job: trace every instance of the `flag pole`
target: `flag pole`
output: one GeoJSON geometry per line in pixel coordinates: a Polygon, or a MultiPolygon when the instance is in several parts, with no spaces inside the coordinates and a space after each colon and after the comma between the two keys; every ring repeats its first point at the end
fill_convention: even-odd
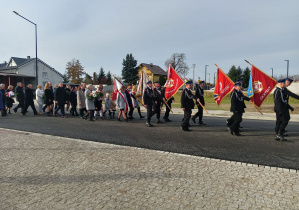
{"type": "Polygon", "coordinates": [[[200,105],[206,112],[208,114],[209,114],[205,107],[204,107],[200,101],[197,101],[200,105]]]}

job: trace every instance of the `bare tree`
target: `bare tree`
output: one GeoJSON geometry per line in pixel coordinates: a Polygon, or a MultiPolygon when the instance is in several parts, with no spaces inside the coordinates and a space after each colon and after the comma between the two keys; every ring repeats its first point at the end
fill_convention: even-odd
{"type": "Polygon", "coordinates": [[[179,74],[184,77],[188,74],[189,68],[185,61],[186,60],[186,56],[185,53],[173,53],[170,58],[165,61],[165,65],[167,69],[170,63],[174,69],[179,74]]]}

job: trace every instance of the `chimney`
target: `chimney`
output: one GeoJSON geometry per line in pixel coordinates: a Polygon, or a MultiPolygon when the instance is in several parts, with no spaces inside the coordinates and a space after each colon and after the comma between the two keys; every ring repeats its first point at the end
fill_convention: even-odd
{"type": "Polygon", "coordinates": [[[27,56],[27,59],[30,59],[30,56],[27,56]]]}

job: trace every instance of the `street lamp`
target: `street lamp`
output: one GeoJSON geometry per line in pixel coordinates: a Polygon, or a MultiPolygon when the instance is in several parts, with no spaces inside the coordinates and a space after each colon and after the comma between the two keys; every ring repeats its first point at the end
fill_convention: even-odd
{"type": "Polygon", "coordinates": [[[18,13],[15,11],[13,11],[15,14],[26,20],[34,25],[35,25],[35,36],[36,52],[35,66],[36,68],[35,67],[36,73],[36,87],[38,84],[38,71],[37,58],[38,60],[37,55],[37,24],[36,24],[33,22],[22,16],[18,13]]]}
{"type": "Polygon", "coordinates": [[[289,66],[289,60],[285,60],[283,61],[287,61],[287,77],[288,79],[289,66]]]}
{"type": "Polygon", "coordinates": [[[193,84],[194,82],[193,88],[193,92],[194,90],[195,83],[194,79],[195,65],[194,63],[193,65],[193,84]]]}
{"type": "Polygon", "coordinates": [[[269,68],[272,69],[272,79],[273,77],[273,68],[269,68]]]}
{"type": "Polygon", "coordinates": [[[207,73],[206,74],[207,70],[207,66],[208,66],[210,65],[205,65],[205,84],[206,82],[206,75],[207,73]]]}

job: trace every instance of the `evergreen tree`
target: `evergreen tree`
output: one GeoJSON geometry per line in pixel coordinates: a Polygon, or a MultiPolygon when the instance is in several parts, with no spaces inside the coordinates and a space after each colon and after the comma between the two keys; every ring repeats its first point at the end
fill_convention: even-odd
{"type": "Polygon", "coordinates": [[[242,68],[241,70],[240,65],[237,69],[235,65],[233,65],[230,70],[229,69],[228,75],[233,81],[234,82],[237,80],[241,79],[242,73],[242,68]]]}
{"type": "Polygon", "coordinates": [[[107,79],[107,85],[112,85],[112,77],[110,71],[108,71],[106,79],[107,79]]]}
{"type": "Polygon", "coordinates": [[[66,80],[67,80],[72,83],[76,84],[80,84],[83,80],[83,77],[81,77],[85,74],[84,69],[79,60],[72,59],[72,60],[67,63],[66,68],[66,73],[65,71],[66,76],[66,80]]]}
{"type": "Polygon", "coordinates": [[[122,62],[123,67],[122,72],[122,78],[125,83],[129,83],[136,84],[139,78],[138,77],[138,73],[137,62],[132,55],[133,54],[127,54],[126,57],[126,59],[123,59],[123,64],[122,62]]]}
{"type": "Polygon", "coordinates": [[[93,84],[93,79],[87,72],[85,75],[84,82],[87,84],[93,84]]]}
{"type": "Polygon", "coordinates": [[[250,73],[251,72],[249,68],[247,66],[245,70],[244,69],[242,73],[243,85],[244,88],[248,88],[249,83],[250,73]]]}
{"type": "Polygon", "coordinates": [[[103,67],[101,67],[98,75],[98,80],[99,84],[106,84],[107,79],[106,81],[106,75],[104,71],[103,67]]]}
{"type": "Polygon", "coordinates": [[[69,81],[67,78],[67,74],[65,74],[67,73],[63,74],[63,83],[68,83],[69,81]]]}

